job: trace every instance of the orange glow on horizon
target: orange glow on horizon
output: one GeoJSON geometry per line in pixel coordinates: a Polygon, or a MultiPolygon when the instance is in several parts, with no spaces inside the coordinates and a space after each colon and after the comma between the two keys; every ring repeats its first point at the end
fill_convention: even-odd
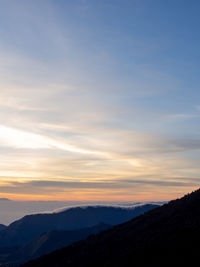
{"type": "Polygon", "coordinates": [[[106,192],[106,194],[102,192],[71,192],[71,194],[67,193],[63,193],[48,195],[41,194],[36,195],[24,194],[1,193],[0,198],[7,198],[14,201],[47,201],[80,202],[132,202],[141,201],[139,202],[152,201],[169,201],[184,196],[184,195],[197,189],[197,187],[193,187],[183,190],[177,190],[175,194],[173,191],[170,195],[168,189],[161,191],[161,190],[153,192],[149,190],[140,194],[136,194],[129,192],[125,193],[123,192],[115,194],[106,192]]]}

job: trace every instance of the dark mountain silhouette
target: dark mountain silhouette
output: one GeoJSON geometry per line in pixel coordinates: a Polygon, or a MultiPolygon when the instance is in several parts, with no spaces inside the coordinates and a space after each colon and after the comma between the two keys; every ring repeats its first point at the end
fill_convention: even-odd
{"type": "Polygon", "coordinates": [[[13,253],[14,253],[14,251],[18,248],[12,247],[7,247],[3,248],[0,248],[0,266],[6,267],[5,266],[3,263],[7,257],[13,253]]]}
{"type": "Polygon", "coordinates": [[[40,256],[51,252],[57,249],[64,247],[80,240],[84,240],[90,235],[99,233],[112,227],[102,223],[95,226],[89,228],[85,228],[77,230],[65,231],[51,231],[43,234],[37,238],[31,241],[27,244],[15,250],[11,250],[10,254],[7,253],[7,256],[2,259],[2,262],[6,262],[9,265],[14,265],[36,258],[40,256]]]}
{"type": "Polygon", "coordinates": [[[172,201],[160,207],[150,211],[126,223],[116,226],[109,230],[95,236],[90,237],[84,241],[81,241],[68,247],[42,257],[37,260],[27,263],[22,267],[35,267],[46,266],[51,267],[76,266],[80,267],[93,266],[140,266],[144,267],[187,266],[199,266],[200,232],[200,189],[191,194],[187,195],[180,199],[172,201]]]}
{"type": "Polygon", "coordinates": [[[115,225],[129,220],[153,208],[157,207],[157,205],[149,204],[133,208],[125,208],[111,207],[99,206],[95,207],[91,206],[87,207],[77,207],[69,209],[59,213],[30,215],[26,216],[19,220],[14,222],[4,229],[0,231],[0,247],[21,246],[27,243],[45,232],[48,232],[54,230],[72,230],[84,228],[91,227],[98,224],[102,222],[111,225],[115,225]]]}

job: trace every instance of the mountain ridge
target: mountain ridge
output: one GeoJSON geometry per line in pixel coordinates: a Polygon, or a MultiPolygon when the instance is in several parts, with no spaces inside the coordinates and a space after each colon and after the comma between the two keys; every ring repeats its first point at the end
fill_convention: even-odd
{"type": "Polygon", "coordinates": [[[157,205],[145,204],[147,205],[140,206],[133,209],[120,208],[110,207],[89,207],[85,209],[79,208],[72,208],[67,210],[63,212],[50,214],[40,214],[28,215],[23,218],[12,223],[7,227],[0,231],[0,247],[9,247],[11,243],[13,247],[14,246],[21,246],[25,244],[34,238],[40,235],[45,232],[53,230],[73,230],[83,228],[91,227],[101,222],[111,225],[115,225],[129,220],[153,208],[157,207],[157,205]]]}
{"type": "Polygon", "coordinates": [[[199,241],[200,239],[200,189],[190,193],[179,199],[171,201],[167,204],[152,210],[129,221],[95,236],[90,237],[84,241],[79,242],[66,248],[60,250],[23,265],[23,267],[36,267],[47,266],[51,267],[72,266],[86,267],[93,266],[139,266],[152,267],[175,266],[190,266],[198,261],[198,255],[200,247],[199,241]]]}

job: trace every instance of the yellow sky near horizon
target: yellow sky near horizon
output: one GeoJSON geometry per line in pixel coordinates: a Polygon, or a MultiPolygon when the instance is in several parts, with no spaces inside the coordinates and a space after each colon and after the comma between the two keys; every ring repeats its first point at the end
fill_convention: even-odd
{"type": "Polygon", "coordinates": [[[69,1],[12,0],[0,2],[0,196],[18,200],[109,201],[163,201],[176,198],[196,189],[200,186],[200,132],[199,47],[198,39],[199,27],[194,18],[199,18],[195,5],[191,5],[189,18],[187,5],[177,6],[178,12],[171,13],[171,4],[167,3],[157,4],[140,1],[69,1]]]}
{"type": "MultiPolygon", "coordinates": [[[[134,157],[123,150],[119,143],[117,150],[112,148],[108,142],[109,150],[105,150],[106,146],[106,141],[100,151],[100,141],[98,147],[95,142],[96,150],[92,147],[87,148],[86,142],[84,148],[73,144],[72,142],[68,143],[62,138],[52,137],[0,125],[0,146],[10,151],[6,159],[5,155],[1,157],[0,184],[0,197],[7,197],[16,200],[35,200],[86,201],[161,201],[173,199],[196,188],[197,179],[194,177],[192,181],[188,181],[186,174],[192,175],[192,172],[196,173],[196,169],[191,169],[190,163],[183,159],[176,160],[163,158],[151,155],[134,157]],[[175,191],[169,192],[172,187],[177,189],[175,191]]],[[[139,133],[134,136],[141,144],[139,133]]],[[[142,139],[143,144],[146,143],[144,135],[142,139]]],[[[125,136],[131,133],[120,133],[125,136]]],[[[136,144],[134,149],[137,151],[136,144]]],[[[147,141],[151,138],[148,136],[147,141]]]]}

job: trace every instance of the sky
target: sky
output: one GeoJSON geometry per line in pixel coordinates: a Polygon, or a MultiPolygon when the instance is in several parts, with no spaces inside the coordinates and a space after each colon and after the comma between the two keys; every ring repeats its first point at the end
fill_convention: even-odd
{"type": "Polygon", "coordinates": [[[174,199],[200,187],[200,77],[199,73],[200,65],[200,1],[172,0],[166,1],[156,0],[7,0],[0,2],[0,198],[8,198],[14,200],[103,201],[158,201],[174,199]]]}

